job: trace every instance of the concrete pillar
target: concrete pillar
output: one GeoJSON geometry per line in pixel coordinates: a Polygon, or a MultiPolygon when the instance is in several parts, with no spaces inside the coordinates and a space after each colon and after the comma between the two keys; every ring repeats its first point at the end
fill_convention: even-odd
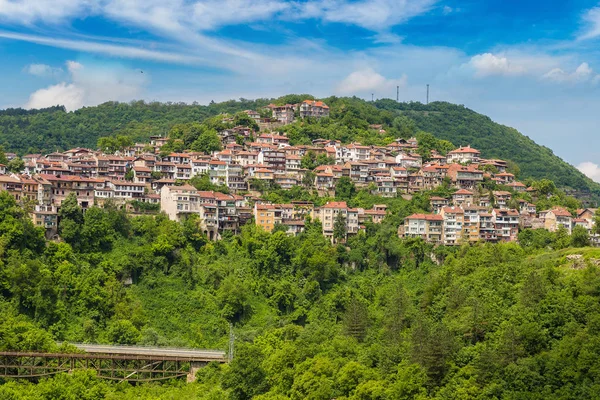
{"type": "Polygon", "coordinates": [[[203,362],[190,362],[190,371],[187,376],[187,383],[190,383],[195,382],[196,378],[196,374],[199,369],[205,365],[205,363],[203,362]]]}

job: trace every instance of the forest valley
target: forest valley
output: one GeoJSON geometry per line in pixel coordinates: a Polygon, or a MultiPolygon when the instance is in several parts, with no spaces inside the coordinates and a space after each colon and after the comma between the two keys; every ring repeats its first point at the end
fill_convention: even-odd
{"type": "Polygon", "coordinates": [[[423,212],[427,201],[417,195],[410,201],[395,198],[391,214],[380,224],[367,224],[366,231],[334,245],[322,235],[319,221],[308,221],[304,232],[294,238],[279,229],[269,234],[249,223],[240,234],[211,243],[202,233],[196,216],[175,223],[163,215],[131,217],[112,205],[81,211],[75,199],[67,199],[61,208],[60,241],[47,241],[9,194],[0,192],[0,350],[59,351],[57,342],[82,342],[227,349],[230,323],[236,336],[233,362],[201,368],[194,383],[177,382],[136,386],[99,380],[89,371],[62,374],[34,383],[7,379],[0,381],[0,398],[5,399],[258,399],[262,400],[339,399],[595,399],[600,391],[600,249],[589,248],[587,238],[558,232],[522,230],[519,244],[478,244],[435,248],[418,238],[399,239],[396,232],[401,219],[413,212],[423,212]]]}

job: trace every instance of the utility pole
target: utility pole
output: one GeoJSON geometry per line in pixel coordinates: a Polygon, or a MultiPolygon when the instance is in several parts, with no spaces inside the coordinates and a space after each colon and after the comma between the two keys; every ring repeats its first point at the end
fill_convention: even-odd
{"type": "Polygon", "coordinates": [[[397,102],[399,102],[399,86],[397,86],[397,102]]]}
{"type": "Polygon", "coordinates": [[[426,104],[430,103],[429,102],[429,86],[431,85],[427,84],[427,91],[426,100],[426,104]]]}
{"type": "Polygon", "coordinates": [[[233,359],[234,353],[234,342],[235,338],[233,330],[233,325],[231,322],[229,325],[230,330],[229,339],[229,352],[228,356],[230,363],[233,359]]]}

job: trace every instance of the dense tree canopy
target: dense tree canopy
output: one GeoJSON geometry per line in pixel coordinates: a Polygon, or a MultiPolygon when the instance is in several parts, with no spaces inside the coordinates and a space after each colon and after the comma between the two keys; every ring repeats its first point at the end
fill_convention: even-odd
{"type": "MultiPolygon", "coordinates": [[[[375,202],[387,203],[391,213],[382,224],[366,223],[366,231],[350,237],[338,237],[335,244],[322,236],[320,222],[307,220],[305,233],[293,238],[280,230],[268,234],[252,224],[244,227],[241,234],[210,243],[200,230],[197,216],[176,223],[161,215],[130,218],[110,204],[103,209],[92,207],[83,214],[74,198],[67,198],[61,212],[61,230],[78,229],[63,242],[45,242],[42,233],[8,194],[0,193],[0,349],[58,351],[56,341],[89,342],[226,349],[232,323],[236,339],[234,361],[227,366],[211,365],[198,371],[198,383],[133,386],[103,382],[83,370],[32,383],[10,381],[0,384],[0,398],[91,398],[322,399],[403,399],[494,398],[571,399],[594,398],[600,389],[600,291],[600,250],[589,248],[587,234],[576,229],[571,237],[563,231],[523,230],[518,244],[482,244],[435,248],[419,239],[400,240],[396,233],[399,222],[409,213],[426,211],[426,198],[382,199],[361,190],[347,201],[353,207],[366,207],[375,202]],[[580,255],[574,262],[566,257],[571,254],[580,255]]],[[[283,197],[286,191],[271,193],[283,197]]],[[[335,224],[346,223],[341,216],[335,224]]]]}

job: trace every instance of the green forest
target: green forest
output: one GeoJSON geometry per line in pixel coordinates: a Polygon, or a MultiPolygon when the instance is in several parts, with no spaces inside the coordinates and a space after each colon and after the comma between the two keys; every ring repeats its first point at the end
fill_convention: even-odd
{"type": "MultiPolygon", "coordinates": [[[[135,385],[98,380],[89,370],[63,374],[34,383],[7,379],[0,381],[0,399],[233,399],[281,400],[504,399],[598,399],[600,382],[600,250],[588,247],[589,238],[557,232],[523,230],[519,244],[481,244],[434,248],[419,239],[398,239],[396,231],[401,219],[414,212],[428,211],[428,194],[411,199],[385,199],[391,211],[382,224],[367,224],[366,231],[335,245],[322,236],[320,222],[307,220],[305,233],[293,238],[278,228],[271,234],[247,224],[239,235],[227,235],[220,242],[207,241],[195,216],[176,223],[163,215],[131,217],[109,203],[103,208],[92,207],[83,213],[74,197],[68,197],[60,211],[60,242],[48,241],[9,194],[0,194],[0,350],[65,351],[56,342],[83,342],[227,349],[230,323],[236,339],[233,362],[223,365],[211,364],[197,372],[197,382],[135,385]]],[[[382,201],[362,190],[345,197],[354,208],[382,201]]]]}
{"type": "MultiPolygon", "coordinates": [[[[401,103],[387,99],[370,102],[354,97],[348,98],[329,97],[322,100],[331,107],[330,117],[317,120],[302,120],[281,128],[290,138],[291,144],[308,144],[316,138],[336,139],[346,143],[357,141],[367,145],[386,145],[398,137],[425,136],[432,133],[438,139],[446,140],[457,146],[469,144],[482,151],[482,157],[506,159],[519,167],[518,178],[552,179],[559,187],[576,191],[581,195],[600,196],[600,186],[552,153],[550,149],[540,146],[514,129],[496,123],[487,117],[461,106],[443,102],[436,102],[426,105],[417,102],[401,103]],[[382,124],[385,134],[369,127],[373,124],[382,124]]],[[[153,135],[166,135],[178,124],[200,123],[219,114],[234,115],[244,110],[260,110],[270,103],[280,104],[297,103],[312,96],[303,94],[285,96],[275,99],[235,100],[207,105],[135,101],[130,103],[110,102],[69,112],[60,106],[39,110],[7,109],[0,112],[0,146],[19,154],[65,150],[78,146],[96,148],[100,138],[111,136],[129,137],[133,141],[144,141],[153,135]]]]}

